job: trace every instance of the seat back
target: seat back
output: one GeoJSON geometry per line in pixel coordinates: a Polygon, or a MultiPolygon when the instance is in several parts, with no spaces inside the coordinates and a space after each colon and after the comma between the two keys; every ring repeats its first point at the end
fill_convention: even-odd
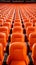
{"type": "Polygon", "coordinates": [[[26,33],[29,38],[29,34],[35,32],[36,30],[36,28],[31,26],[32,27],[27,27],[26,32],[26,33]]]}
{"type": "Polygon", "coordinates": [[[19,22],[20,23],[16,22],[15,22],[13,26],[15,27],[16,26],[21,26],[23,25],[19,22]]]}
{"type": "Polygon", "coordinates": [[[2,25],[8,27],[8,32],[10,32],[11,25],[10,22],[6,22],[2,25]]]}
{"type": "Polygon", "coordinates": [[[24,42],[24,35],[21,33],[13,33],[11,36],[11,43],[14,42],[24,42]]]}
{"type": "Polygon", "coordinates": [[[30,22],[26,22],[25,24],[25,28],[30,27],[28,26],[32,26],[34,25],[30,22]]]}
{"type": "Polygon", "coordinates": [[[8,27],[4,26],[0,27],[0,32],[2,32],[6,34],[6,38],[8,41],[8,35],[9,31],[8,33],[8,27]]]}
{"type": "Polygon", "coordinates": [[[10,19],[6,19],[6,22],[10,22],[12,25],[12,20],[10,19]]]}
{"type": "Polygon", "coordinates": [[[33,32],[35,33],[31,33],[29,36],[29,40],[31,50],[33,45],[35,42],[36,44],[36,32],[33,32]]]}
{"type": "Polygon", "coordinates": [[[10,22],[4,22],[3,26],[7,26],[10,30],[11,24],[10,26],[10,22]]]}
{"type": "Polygon", "coordinates": [[[15,27],[12,29],[12,33],[23,33],[23,31],[22,27],[18,26],[16,27],[15,27]]]}
{"type": "Polygon", "coordinates": [[[17,22],[17,23],[21,22],[20,19],[15,19],[14,23],[15,22],[17,22]]]}
{"type": "Polygon", "coordinates": [[[2,43],[4,50],[6,46],[6,41],[7,43],[6,38],[6,37],[5,33],[0,33],[0,43],[2,43]]]}
{"type": "Polygon", "coordinates": [[[30,22],[30,19],[25,18],[24,20],[25,24],[26,22],[30,22]]]}
{"type": "Polygon", "coordinates": [[[9,51],[9,55],[11,55],[13,61],[14,60],[24,60],[25,56],[27,53],[27,48],[26,43],[19,42],[15,42],[11,44],[10,43],[9,51]]]}

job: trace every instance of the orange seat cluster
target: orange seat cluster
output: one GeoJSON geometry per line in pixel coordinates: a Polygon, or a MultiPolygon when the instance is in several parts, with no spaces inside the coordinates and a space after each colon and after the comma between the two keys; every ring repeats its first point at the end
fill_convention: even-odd
{"type": "Polygon", "coordinates": [[[9,65],[9,64],[12,65],[18,65],[16,64],[21,65],[25,65],[23,64],[27,65],[26,64],[28,65],[29,63],[29,59],[27,55],[27,46],[25,42],[25,37],[23,33],[23,30],[21,20],[19,16],[20,16],[18,10],[17,9],[16,14],[17,18],[16,16],[13,24],[13,25],[11,37],[11,43],[9,47],[9,55],[7,59],[7,64],[9,65]],[[11,56],[12,54],[12,58],[11,56]],[[17,13],[18,12],[18,15],[17,13]],[[24,50],[25,50],[25,51],[24,52],[24,50]],[[26,58],[26,59],[25,60],[25,58],[26,58]],[[10,60],[9,61],[9,59],[10,59],[10,60]],[[27,60],[28,60],[28,61],[27,62],[27,60]],[[10,63],[11,63],[12,64],[10,64],[10,63]]]}
{"type": "Polygon", "coordinates": [[[32,5],[26,4],[27,5],[23,4],[19,5],[21,4],[13,4],[15,5],[11,4],[6,4],[8,5],[4,4],[0,4],[0,65],[32,65],[33,62],[34,65],[36,65],[36,6],[35,8],[36,4],[30,4],[32,5]],[[31,61],[32,58],[32,62],[31,61]]]}

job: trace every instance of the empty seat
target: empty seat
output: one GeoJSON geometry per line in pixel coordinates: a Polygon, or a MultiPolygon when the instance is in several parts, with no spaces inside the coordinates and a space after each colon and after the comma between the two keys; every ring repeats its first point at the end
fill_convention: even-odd
{"type": "Polygon", "coordinates": [[[24,22],[24,23],[29,22],[30,22],[30,19],[26,19],[25,17],[24,22]]]}
{"type": "Polygon", "coordinates": [[[23,28],[19,26],[16,26],[18,27],[14,27],[12,30],[12,33],[23,33],[23,28]]]}
{"type": "Polygon", "coordinates": [[[29,36],[29,40],[30,48],[32,51],[32,47],[35,42],[36,44],[36,32],[33,33],[32,32],[29,36]]]}
{"type": "Polygon", "coordinates": [[[17,23],[21,22],[20,19],[15,19],[14,23],[15,22],[19,22],[17,23]]]}
{"type": "Polygon", "coordinates": [[[3,26],[7,26],[10,30],[11,26],[10,22],[4,22],[3,26]]]}
{"type": "Polygon", "coordinates": [[[36,65],[36,44],[35,42],[32,48],[32,60],[34,65],[36,65]]]}
{"type": "Polygon", "coordinates": [[[6,38],[8,41],[9,32],[8,31],[8,27],[4,26],[3,26],[1,27],[0,28],[0,32],[2,32],[6,34],[6,38]]]}
{"type": "Polygon", "coordinates": [[[26,32],[28,38],[29,38],[29,34],[35,32],[36,30],[36,28],[32,26],[31,27],[27,27],[26,32]]]}
{"type": "Polygon", "coordinates": [[[13,33],[11,36],[11,43],[14,42],[24,42],[25,41],[24,36],[24,34],[20,33],[13,33]]]}
{"type": "Polygon", "coordinates": [[[19,22],[20,23],[16,22],[15,22],[13,26],[21,26],[23,25],[19,22]]]}
{"type": "Polygon", "coordinates": [[[11,25],[10,22],[4,22],[3,26],[4,26],[8,27],[9,31],[7,32],[10,32],[11,25]]]}
{"type": "Polygon", "coordinates": [[[4,52],[6,49],[6,47],[7,43],[6,45],[7,40],[6,42],[6,37],[5,33],[0,33],[0,42],[3,46],[4,52]]]}
{"type": "Polygon", "coordinates": [[[34,26],[33,25],[31,22],[27,22],[24,24],[25,28],[26,28],[30,26],[34,26]]]}
{"type": "Polygon", "coordinates": [[[12,19],[6,19],[6,22],[10,22],[12,25],[12,19]]]}
{"type": "Polygon", "coordinates": [[[10,43],[9,50],[9,55],[7,59],[7,64],[10,65],[8,64],[13,65],[28,65],[29,61],[29,59],[27,55],[27,48],[26,43],[19,42],[15,42],[11,44],[10,43]]]}

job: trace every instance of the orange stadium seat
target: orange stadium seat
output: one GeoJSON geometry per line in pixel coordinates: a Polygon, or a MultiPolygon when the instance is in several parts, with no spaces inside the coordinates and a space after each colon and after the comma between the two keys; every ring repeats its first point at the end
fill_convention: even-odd
{"type": "Polygon", "coordinates": [[[9,55],[7,59],[7,64],[10,65],[8,64],[13,65],[26,65],[27,64],[28,65],[29,63],[29,59],[27,55],[27,48],[26,43],[20,42],[15,42],[11,44],[10,43],[9,50],[9,55]]]}
{"type": "Polygon", "coordinates": [[[35,32],[36,31],[36,27],[30,26],[32,27],[27,27],[26,32],[28,38],[29,38],[29,34],[35,32]]]}
{"type": "Polygon", "coordinates": [[[15,22],[13,26],[21,26],[22,28],[22,24],[19,22],[15,22]]]}
{"type": "Polygon", "coordinates": [[[15,19],[14,23],[15,22],[19,22],[17,23],[21,22],[20,19],[15,19]]]}
{"type": "Polygon", "coordinates": [[[24,34],[20,33],[13,33],[11,36],[11,43],[14,42],[24,42],[25,41],[24,38],[24,34]]]}
{"type": "Polygon", "coordinates": [[[12,25],[12,19],[6,19],[6,22],[10,22],[12,25]]]}
{"type": "Polygon", "coordinates": [[[3,26],[4,26],[8,27],[9,31],[7,32],[10,32],[11,25],[10,22],[4,22],[3,26]]]}
{"type": "Polygon", "coordinates": [[[19,26],[15,27],[17,26],[13,27],[12,32],[13,33],[23,33],[23,28],[19,26]]]}
{"type": "Polygon", "coordinates": [[[4,52],[6,49],[6,44],[7,40],[6,42],[6,37],[5,33],[0,33],[0,42],[3,46],[4,52]]]}
{"type": "Polygon", "coordinates": [[[8,33],[8,27],[4,26],[0,27],[0,32],[2,32],[6,34],[6,40],[8,40],[9,33],[8,35],[9,31],[8,33]]]}
{"type": "Polygon", "coordinates": [[[25,28],[25,29],[30,26],[33,26],[33,23],[29,22],[27,22],[24,24],[25,28]]]}
{"type": "Polygon", "coordinates": [[[24,23],[29,22],[30,22],[30,19],[24,19],[24,23]]]}
{"type": "Polygon", "coordinates": [[[35,42],[36,44],[36,32],[33,33],[32,32],[29,36],[29,40],[30,48],[32,51],[32,47],[35,42]]]}

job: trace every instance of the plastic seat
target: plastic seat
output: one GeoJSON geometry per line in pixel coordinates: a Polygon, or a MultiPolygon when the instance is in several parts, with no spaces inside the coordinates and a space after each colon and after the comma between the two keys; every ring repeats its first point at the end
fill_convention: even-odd
{"type": "Polygon", "coordinates": [[[22,24],[20,22],[18,23],[19,22],[15,22],[13,26],[15,27],[16,26],[21,26],[22,28],[22,24]]]}
{"type": "Polygon", "coordinates": [[[10,19],[6,19],[6,22],[10,22],[12,25],[12,20],[10,19]]]}
{"type": "Polygon", "coordinates": [[[2,65],[4,58],[3,47],[3,46],[0,42],[0,65],[2,65]]]}
{"type": "Polygon", "coordinates": [[[11,36],[11,43],[14,42],[24,42],[25,40],[24,39],[24,35],[21,33],[13,33],[11,36]]]}
{"type": "Polygon", "coordinates": [[[3,46],[4,52],[6,49],[6,44],[7,40],[6,42],[6,37],[5,33],[0,33],[0,42],[3,46]]]}
{"type": "Polygon", "coordinates": [[[32,60],[34,65],[36,65],[36,44],[35,42],[32,48],[32,60]]]}
{"type": "Polygon", "coordinates": [[[9,55],[7,59],[7,64],[10,65],[8,64],[13,65],[28,65],[29,61],[29,59],[27,55],[27,48],[26,43],[19,42],[15,42],[15,43],[10,44],[9,49],[9,55]]]}
{"type": "Polygon", "coordinates": [[[3,26],[7,26],[10,30],[11,26],[10,22],[4,22],[3,26]]]}
{"type": "Polygon", "coordinates": [[[33,33],[32,32],[29,36],[29,40],[30,48],[32,51],[32,47],[35,42],[36,44],[36,32],[33,33]]]}
{"type": "Polygon", "coordinates": [[[17,23],[21,22],[20,19],[15,19],[14,23],[15,22],[19,22],[17,23]]]}
{"type": "Polygon", "coordinates": [[[8,31],[8,27],[4,26],[3,26],[1,27],[0,28],[0,32],[2,32],[6,34],[6,40],[8,40],[9,32],[8,31]]]}
{"type": "Polygon", "coordinates": [[[25,28],[25,29],[30,26],[34,26],[33,25],[31,22],[27,22],[24,24],[25,28]]]}
{"type": "Polygon", "coordinates": [[[30,20],[25,18],[24,21],[24,23],[29,22],[30,22],[30,20]]]}
{"type": "Polygon", "coordinates": [[[12,33],[23,33],[23,28],[19,26],[16,26],[18,27],[14,27],[12,30],[12,33]]]}
{"type": "Polygon", "coordinates": [[[10,32],[11,25],[10,22],[4,22],[3,26],[4,26],[8,27],[9,31],[7,32],[10,32]]]}
{"type": "Polygon", "coordinates": [[[28,38],[29,38],[29,34],[35,32],[36,30],[36,28],[32,26],[31,27],[27,27],[26,32],[28,38]]]}

